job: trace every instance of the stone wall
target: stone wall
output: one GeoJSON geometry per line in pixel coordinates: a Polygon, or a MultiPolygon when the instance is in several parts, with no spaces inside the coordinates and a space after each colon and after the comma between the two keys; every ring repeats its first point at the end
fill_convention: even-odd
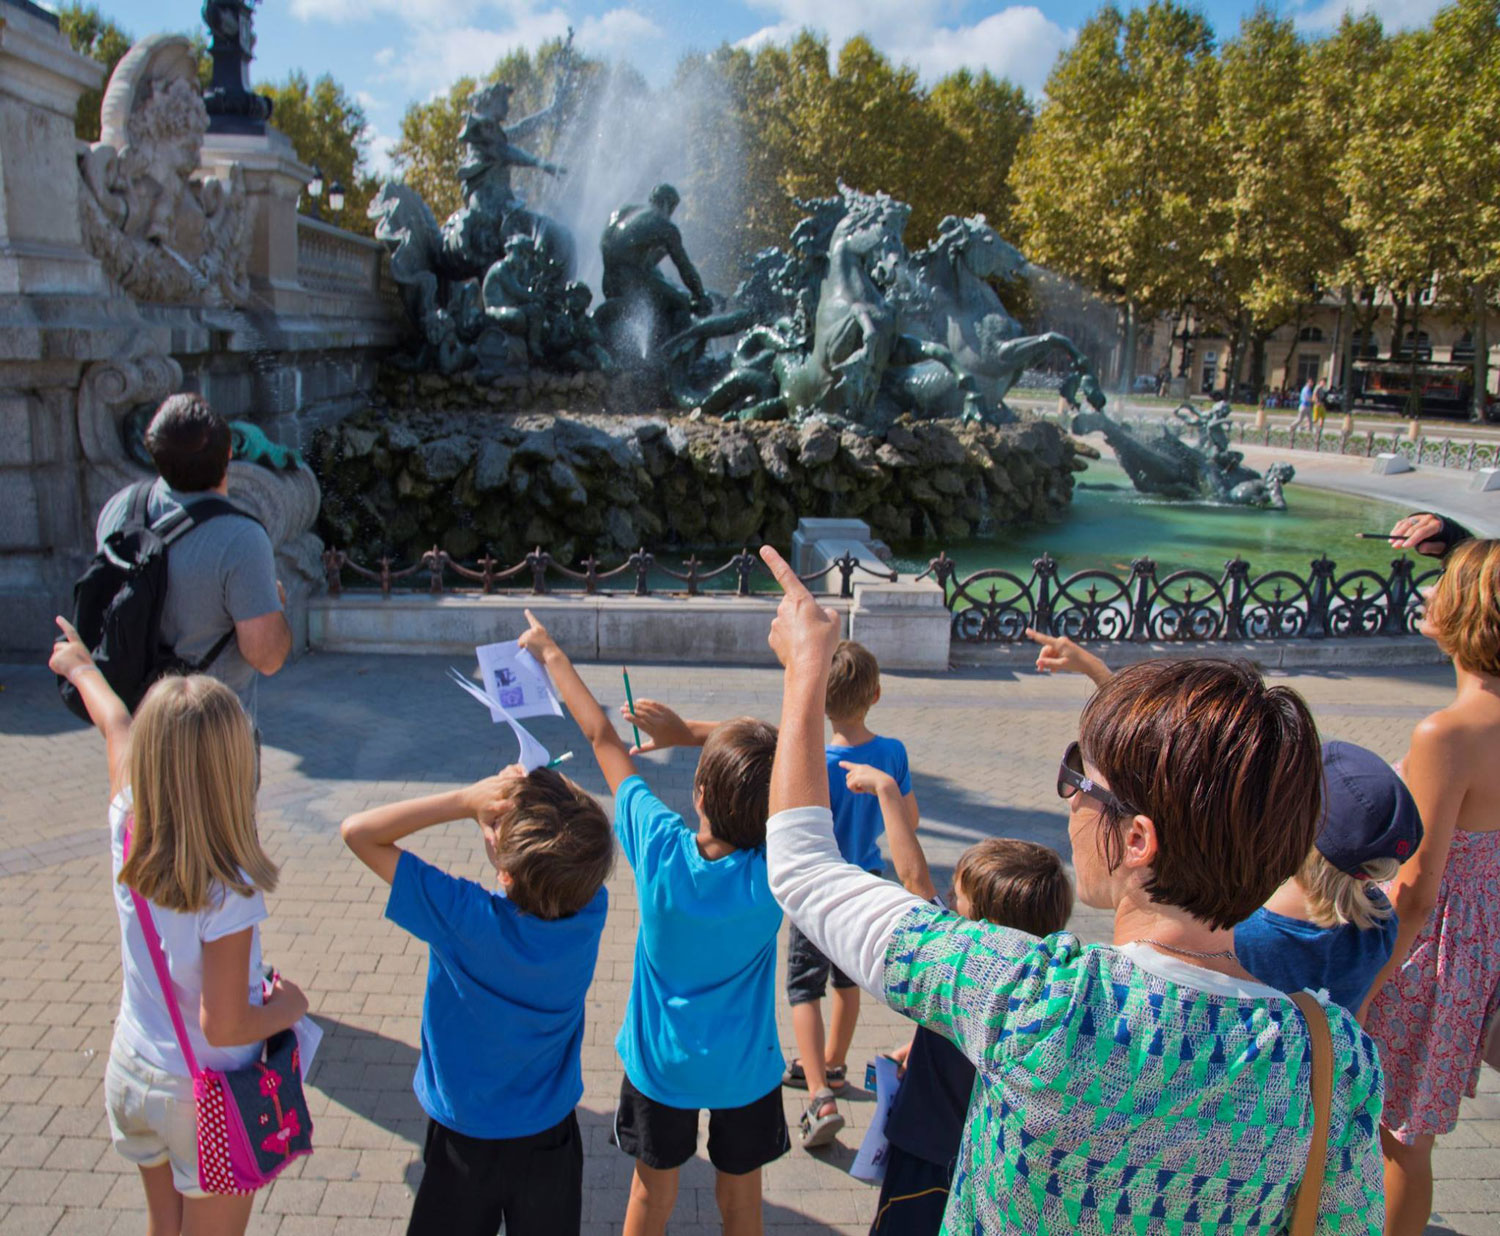
{"type": "Polygon", "coordinates": [[[819,421],[743,425],[689,417],[508,413],[481,406],[462,410],[368,409],[315,436],[310,455],[324,492],[320,531],[325,541],[368,561],[386,553],[405,563],[436,544],[463,561],[488,551],[509,564],[539,544],[564,564],[590,554],[613,560],[637,548],[733,548],[767,541],[787,546],[799,517],[858,517],[886,542],[951,542],[997,526],[1054,519],[1070,500],[1076,461],[1073,441],[1053,425],[1035,422],[998,428],[906,421],[873,438],[819,421]]]}

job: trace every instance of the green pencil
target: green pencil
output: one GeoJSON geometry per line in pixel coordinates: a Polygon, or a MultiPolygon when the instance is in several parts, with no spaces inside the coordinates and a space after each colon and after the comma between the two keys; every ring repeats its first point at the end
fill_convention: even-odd
{"type": "MultiPolygon", "coordinates": [[[[629,677],[627,668],[622,667],[622,673],[629,712],[634,713],[634,706],[629,677]]],[[[632,721],[632,728],[636,747],[640,747],[641,743],[638,727],[632,721]]]]}

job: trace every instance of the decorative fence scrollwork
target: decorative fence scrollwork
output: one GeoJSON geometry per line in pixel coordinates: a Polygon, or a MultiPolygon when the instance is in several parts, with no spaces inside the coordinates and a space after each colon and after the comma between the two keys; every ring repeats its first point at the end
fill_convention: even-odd
{"type": "Polygon", "coordinates": [[[932,578],[943,590],[955,640],[977,643],[1019,643],[1028,629],[1067,636],[1078,642],[1192,642],[1401,635],[1415,632],[1422,616],[1422,588],[1439,576],[1436,568],[1417,577],[1411,559],[1395,558],[1388,575],[1362,568],[1341,575],[1326,556],[1311,563],[1307,578],[1282,568],[1254,576],[1250,564],[1239,556],[1226,562],[1221,576],[1191,568],[1159,576],[1156,562],[1144,557],[1133,560],[1128,576],[1092,569],[1064,577],[1057,562],[1047,553],[1034,561],[1030,579],[1008,571],[989,568],[959,579],[955,563],[942,552],[918,578],[932,578]]]}
{"type": "MultiPolygon", "coordinates": [[[[487,554],[471,566],[456,561],[445,551],[435,546],[407,567],[396,568],[389,557],[381,557],[374,568],[362,565],[342,550],[329,548],[322,558],[328,593],[335,598],[343,593],[344,573],[377,585],[382,596],[389,597],[397,584],[425,570],[428,574],[427,592],[433,596],[461,589],[448,587],[447,574],[479,585],[479,592],[488,595],[507,585],[517,591],[528,582],[531,595],[546,595],[557,590],[551,584],[551,575],[581,584],[585,595],[595,595],[617,578],[627,587],[619,590],[638,596],[681,591],[690,596],[704,595],[703,585],[726,575],[733,579],[733,589],[711,589],[738,596],[750,596],[758,583],[771,584],[775,581],[758,555],[745,548],[717,567],[705,571],[695,554],[685,559],[681,572],[665,565],[643,547],[616,566],[605,570],[592,554],[573,569],[554,560],[551,554],[538,546],[521,561],[506,567],[487,554]],[[652,587],[653,573],[684,583],[684,589],[652,587]]],[[[898,577],[895,571],[874,569],[850,554],[842,555],[820,571],[799,576],[808,585],[837,574],[840,598],[852,598],[856,573],[893,583],[898,577]]]]}

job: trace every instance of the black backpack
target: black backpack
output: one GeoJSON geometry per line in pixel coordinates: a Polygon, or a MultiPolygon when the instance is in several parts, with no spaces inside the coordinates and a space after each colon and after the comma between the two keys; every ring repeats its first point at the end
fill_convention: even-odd
{"type": "MultiPolygon", "coordinates": [[[[153,482],[145,481],[131,487],[124,524],[109,534],[74,588],[74,625],[108,683],[132,714],[149,687],[164,675],[176,672],[203,672],[213,663],[236,635],[233,626],[197,663],[185,661],[162,643],[160,627],[168,583],[167,555],[171,545],[200,525],[223,514],[254,518],[222,497],[200,499],[149,523],[148,502],[153,482]]],[[[59,676],[59,692],[66,706],[82,720],[91,720],[75,685],[59,676]]]]}

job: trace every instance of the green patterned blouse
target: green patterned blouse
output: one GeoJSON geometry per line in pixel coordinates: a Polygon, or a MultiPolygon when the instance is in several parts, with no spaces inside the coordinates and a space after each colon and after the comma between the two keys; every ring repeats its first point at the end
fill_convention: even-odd
{"type": "MultiPolygon", "coordinates": [[[[1217,993],[1173,979],[1209,973],[1153,954],[1151,963],[1135,949],[1085,945],[1066,931],[1042,940],[918,904],[901,917],[884,955],[884,998],[893,1008],[953,1039],[979,1073],[943,1229],[945,1236],[1086,1233],[1250,1236],[1284,1231],[1308,1154],[1312,1123],[1308,1039],[1300,1012],[1285,998],[1217,993]]],[[[1382,1167],[1377,1140],[1383,1085],[1375,1047],[1347,1011],[1328,1004],[1335,1063],[1333,1118],[1318,1232],[1380,1234],[1384,1219],[1382,1167]]]]}

